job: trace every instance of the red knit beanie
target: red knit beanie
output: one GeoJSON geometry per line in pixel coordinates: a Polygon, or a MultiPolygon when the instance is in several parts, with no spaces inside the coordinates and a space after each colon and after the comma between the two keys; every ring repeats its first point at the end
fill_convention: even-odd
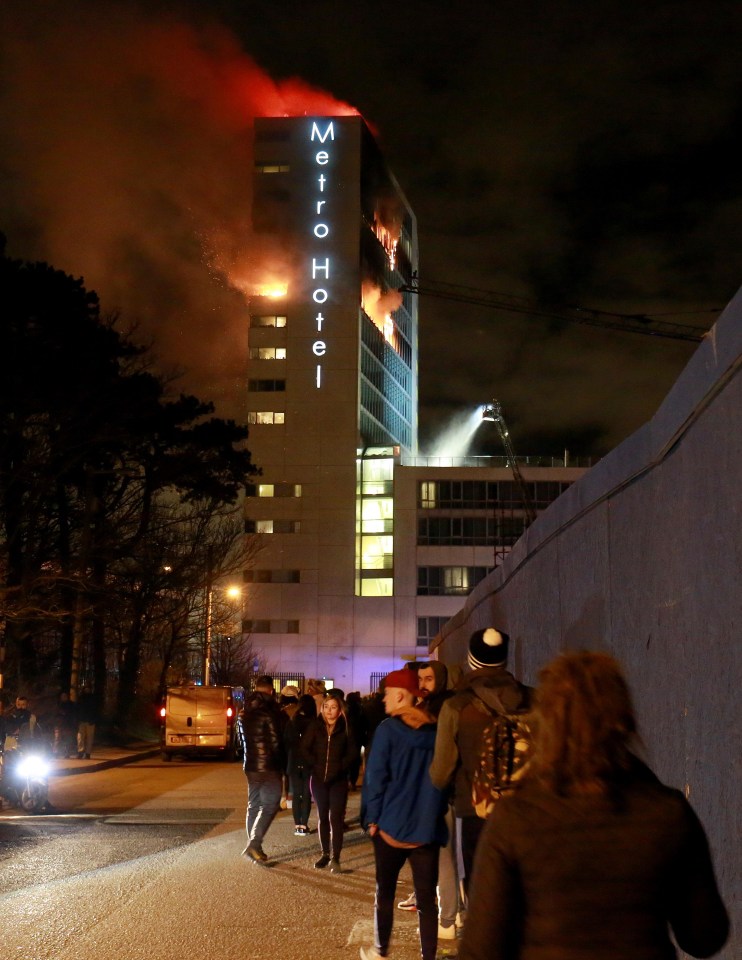
{"type": "Polygon", "coordinates": [[[384,688],[385,690],[391,687],[401,688],[415,695],[419,695],[419,684],[416,670],[406,669],[399,669],[388,674],[384,680],[384,688]]]}

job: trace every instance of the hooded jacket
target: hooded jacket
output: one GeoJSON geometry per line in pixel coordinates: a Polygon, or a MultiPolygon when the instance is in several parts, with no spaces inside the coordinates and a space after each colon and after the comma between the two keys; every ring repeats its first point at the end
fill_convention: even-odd
{"type": "Polygon", "coordinates": [[[429,773],[435,742],[435,725],[430,713],[418,707],[408,707],[383,721],[376,730],[373,750],[368,759],[362,790],[361,821],[364,828],[375,823],[381,832],[402,844],[421,845],[431,843],[443,845],[446,841],[446,829],[444,821],[446,802],[444,794],[432,784],[429,773]]]}
{"type": "Polygon", "coordinates": [[[431,782],[441,791],[453,785],[456,817],[477,816],[472,804],[472,778],[477,765],[481,733],[491,720],[493,714],[501,712],[503,706],[508,713],[529,709],[532,689],[521,684],[502,666],[477,669],[467,675],[459,692],[443,703],[439,716],[434,756],[430,771],[431,782]]]}

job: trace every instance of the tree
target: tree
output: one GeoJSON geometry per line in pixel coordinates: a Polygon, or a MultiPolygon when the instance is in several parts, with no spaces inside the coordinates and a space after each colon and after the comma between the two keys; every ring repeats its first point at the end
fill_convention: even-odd
{"type": "MultiPolygon", "coordinates": [[[[18,684],[48,683],[54,670],[61,685],[75,687],[82,669],[102,692],[116,650],[119,708],[131,702],[152,626],[163,615],[166,584],[163,557],[187,552],[189,535],[207,541],[203,530],[216,530],[226,510],[230,514],[234,541],[234,508],[246,480],[257,472],[246,448],[247,428],[213,416],[213,405],[193,396],[172,397],[164,380],[151,372],[148,351],[117,331],[114,318],[101,318],[97,295],[84,289],[83,283],[45,264],[29,264],[7,258],[3,248],[0,264],[0,500],[0,629],[6,628],[9,672],[18,684]]],[[[206,577],[205,556],[194,550],[183,583],[191,590],[206,577]]]]}

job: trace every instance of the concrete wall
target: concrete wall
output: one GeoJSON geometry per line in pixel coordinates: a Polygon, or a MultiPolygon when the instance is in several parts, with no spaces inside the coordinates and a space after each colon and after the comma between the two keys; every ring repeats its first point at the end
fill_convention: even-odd
{"type": "Polygon", "coordinates": [[[472,592],[463,610],[445,626],[435,654],[447,663],[462,663],[471,631],[492,624],[505,627],[515,642],[511,663],[515,673],[528,682],[535,682],[539,668],[562,648],[587,648],[608,650],[623,662],[633,693],[649,761],[662,780],[685,791],[708,831],[720,885],[736,929],[721,956],[728,960],[742,958],[742,909],[740,904],[742,744],[742,662],[739,633],[742,625],[742,290],[732,301],[651,420],[579,480],[534,523],[503,565],[472,592]]]}

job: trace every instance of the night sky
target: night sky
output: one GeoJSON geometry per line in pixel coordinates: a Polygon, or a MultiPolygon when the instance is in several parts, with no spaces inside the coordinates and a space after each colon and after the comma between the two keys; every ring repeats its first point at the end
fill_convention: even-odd
{"type": "MultiPolygon", "coordinates": [[[[742,3],[553,0],[448,4],[376,0],[348,13],[351,4],[326,0],[83,3],[5,0],[0,11],[0,218],[12,257],[48,260],[98,291],[105,311],[118,311],[140,338],[153,338],[164,370],[188,370],[184,385],[219,403],[219,412],[233,416],[245,376],[244,293],[256,279],[257,257],[249,241],[251,117],[308,103],[317,114],[336,100],[352,105],[369,121],[418,218],[422,277],[517,295],[548,304],[573,304],[623,313],[661,314],[692,324],[710,324],[742,282],[742,3]]],[[[693,352],[693,344],[617,333],[421,297],[421,435],[429,439],[446,420],[496,396],[502,402],[518,454],[604,453],[649,418],[693,352]]],[[[472,452],[501,452],[484,425],[472,452]]]]}

